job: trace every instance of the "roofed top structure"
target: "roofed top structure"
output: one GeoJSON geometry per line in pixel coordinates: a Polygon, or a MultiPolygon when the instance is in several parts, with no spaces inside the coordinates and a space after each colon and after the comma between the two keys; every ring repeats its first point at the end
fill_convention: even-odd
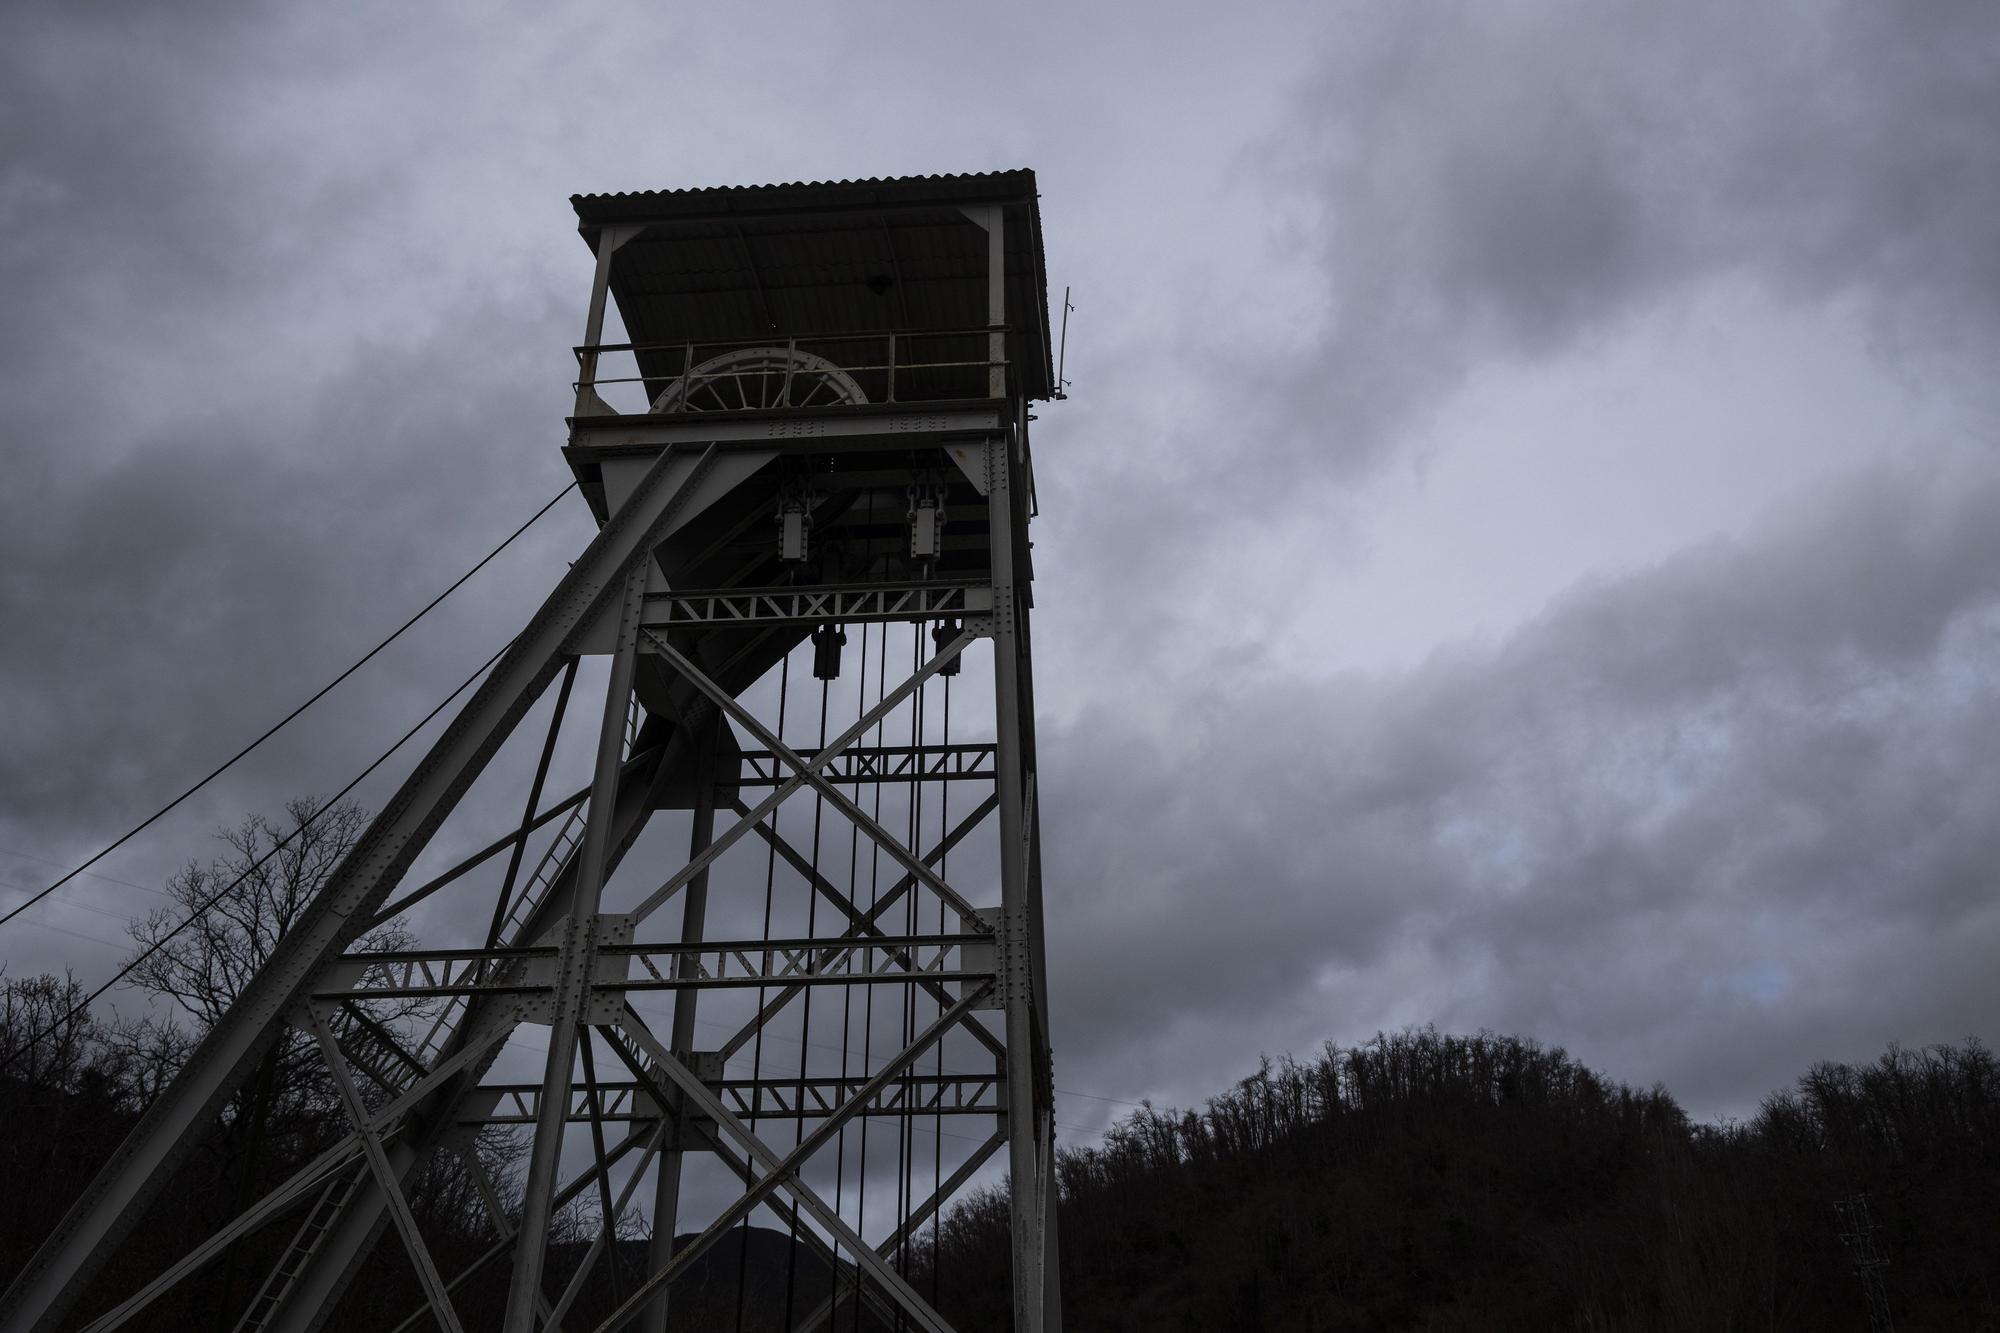
{"type": "Polygon", "coordinates": [[[1045,400],[1055,392],[1036,176],[1029,169],[1002,172],[572,196],[581,234],[595,251],[614,238],[608,281],[651,401],[720,353],[786,344],[845,368],[870,401],[936,401],[988,396],[988,209],[999,209],[1005,261],[1004,314],[1008,396],[1045,400]]]}

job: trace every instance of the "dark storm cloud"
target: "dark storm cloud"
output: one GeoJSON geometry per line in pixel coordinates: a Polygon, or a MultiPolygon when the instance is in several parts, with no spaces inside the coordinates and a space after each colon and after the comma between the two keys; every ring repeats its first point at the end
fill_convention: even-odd
{"type": "MultiPolygon", "coordinates": [[[[1977,959],[1995,943],[1989,821],[1997,784],[1977,737],[1991,734],[1995,490],[1988,468],[1970,466],[1955,496],[1913,475],[1863,477],[1764,539],[1691,552],[1655,571],[1584,587],[1496,651],[1447,650],[1407,676],[1310,684],[1270,674],[1247,644],[1237,688],[1157,690],[1151,710],[1186,720],[1184,735],[1096,715],[1058,751],[1092,782],[1152,773],[1130,802],[1092,814],[1089,837],[1052,836],[1081,883],[1119,885],[1076,910],[1152,945],[1165,986],[1074,956],[1078,1009],[1134,1022],[1093,1054],[1104,1059],[1165,999],[1177,1017],[1146,1065],[1157,1078],[1189,1059],[1191,1026],[1222,1051],[1275,1030],[1359,1037],[1373,1021],[1438,1021],[1554,1034],[1640,1080],[1662,1075],[1705,1106],[1743,1106],[1803,1059],[1989,1028],[2000,1012],[1977,959]],[[1201,794],[1174,798],[1171,775],[1201,775],[1201,794]]],[[[1197,503],[1188,472],[1166,465],[1172,522],[1134,521],[1114,537],[1193,577],[1283,511],[1272,498],[1350,482],[1415,445],[1428,414],[1476,373],[1552,361],[1674,315],[1710,283],[1746,284],[1794,306],[1858,308],[1901,373],[1992,427],[1987,368],[2000,337],[2000,29],[1985,6],[1414,6],[1343,28],[1258,161],[1291,196],[1294,252],[1320,271],[1323,323],[1300,357],[1240,364],[1233,380],[1253,388],[1163,441],[1205,461],[1197,503]]],[[[1147,645],[1167,657],[1214,617],[1187,615],[1147,645]]]]}
{"type": "Polygon", "coordinates": [[[1481,364],[1558,355],[1717,279],[1741,279],[1803,304],[1858,297],[1886,335],[1926,360],[1968,338],[1990,353],[2000,320],[2000,81],[2000,31],[1988,6],[1971,1],[1913,6],[1861,4],[1399,6],[1377,21],[1341,25],[1318,72],[1299,92],[1292,121],[1258,149],[1270,183],[1291,196],[1298,252],[1315,260],[1324,280],[1321,333],[1287,379],[1297,399],[1268,422],[1292,460],[1372,461],[1397,444],[1398,429],[1481,364]]]}
{"type": "MultiPolygon", "coordinates": [[[[1422,451],[1425,417],[1477,375],[1551,363],[1671,316],[1707,284],[1745,283],[1802,309],[1853,302],[1903,369],[1970,403],[2000,328],[2000,30],[1985,4],[1729,6],[1673,5],[1346,6],[1312,42],[1317,66],[1268,123],[1205,127],[1252,149],[1232,176],[1145,135],[1180,92],[1121,47],[1126,85],[1094,87],[1082,46],[1043,91],[1116,116],[1027,129],[1037,110],[989,72],[996,120],[966,113],[984,162],[896,138],[946,133],[909,110],[967,45],[943,17],[927,52],[866,51],[907,104],[841,88],[838,43],[783,54],[812,96],[691,57],[732,45],[651,26],[643,50],[617,28],[394,32],[395,11],[318,27],[294,11],[83,6],[17,12],[0,47],[0,394],[8,404],[7,483],[0,501],[0,835],[40,854],[83,850],[223,756],[428,597],[568,478],[554,449],[586,265],[560,208],[567,190],[1011,164],[1041,167],[1053,259],[1075,265],[1083,311],[1069,366],[1084,390],[1039,428],[1038,626],[1059,1051],[1067,1087],[1198,1095],[1271,1049],[1408,1021],[1519,1028],[1722,1106],[1754,1097],[1814,1058],[1994,1026],[1988,893],[1993,616],[2000,497],[1977,468],[1954,490],[1885,472],[1823,496],[1777,529],[1583,587],[1495,648],[1449,647],[1407,674],[1308,679],[1276,669],[1251,593],[1309,594],[1341,564],[1353,487],[1422,451]],[[571,281],[547,290],[521,235],[550,236],[571,281]],[[808,161],[761,151],[806,136],[808,161]],[[657,143],[706,151],[698,170],[657,143]],[[1282,549],[1252,568],[1252,538],[1282,549]]],[[[507,634],[587,534],[573,510],[523,557],[513,596],[475,604],[388,661],[330,721],[187,820],[194,831],[347,775],[507,634]]],[[[1262,69],[1223,61],[1215,86],[1247,87],[1262,69]]],[[[1503,426],[1458,448],[1506,449],[1503,426]]],[[[1547,502],[1531,482],[1496,505],[1547,502]]]]}
{"type": "MultiPolygon", "coordinates": [[[[9,297],[0,329],[0,393],[8,404],[8,484],[0,495],[0,844],[71,856],[220,760],[424,601],[567,480],[546,432],[522,428],[560,418],[561,374],[542,376],[552,309],[530,279],[457,293],[412,321],[408,306],[384,299],[419,261],[378,239],[404,158],[317,152],[315,133],[289,133],[281,105],[289,90],[353,58],[341,42],[301,50],[278,24],[251,25],[227,12],[108,11],[87,6],[28,12],[13,23],[0,74],[0,267],[9,297]]],[[[222,789],[200,808],[222,821],[289,782],[331,789],[365,759],[503,639],[518,608],[472,608],[361,680],[351,725],[321,731],[292,756],[293,774],[222,789]]],[[[539,532],[532,547],[547,556],[534,581],[562,567],[539,532]]]]}
{"type": "MultiPolygon", "coordinates": [[[[1263,575],[1342,564],[1357,520],[1356,492],[1372,478],[1437,449],[1428,429],[1468,384],[1560,364],[1618,340],[1643,342],[1718,288],[1749,289],[1783,309],[1861,318],[1888,365],[1918,387],[2000,411],[1986,368],[2000,351],[2000,162],[2000,24],[1977,2],[1894,7],[1856,3],[1743,6],[1703,1],[1685,5],[1555,3],[1341,7],[1273,127],[1244,127],[1240,160],[1209,200],[1200,180],[1183,180],[1189,257],[1107,294],[1084,286],[1072,370],[1085,389],[1062,409],[1063,465],[1045,467],[1049,538],[1067,568],[1148,568],[1174,598],[1103,597],[1087,614],[1148,656],[1172,656],[1217,616],[1241,615],[1242,552],[1290,525],[1302,557],[1263,575]],[[1146,319],[1107,330],[1106,300],[1146,319]]],[[[1465,447],[1505,456],[1519,447],[1499,421],[1465,447]]]]}
{"type": "Polygon", "coordinates": [[[1094,1021],[1070,1048],[1085,1066],[1108,1062],[1172,1087],[1182,1065],[1212,1066],[1243,1043],[1365,1037],[1377,1022],[1430,1021],[1540,1032],[1642,1080],[1660,1076],[1703,1107],[1746,1105],[1807,1053],[1858,1054],[1888,1039],[1944,1040],[1993,1026],[2000,1003],[1975,960],[2000,942],[2000,915],[1992,910],[2000,783],[1983,741],[2000,721],[2000,680],[1991,666],[2000,606],[2000,481],[1944,486],[1907,473],[1869,476],[1821,496],[1758,540],[1700,547],[1649,571],[1581,588],[1496,648],[1447,650],[1407,676],[1243,680],[1183,707],[1178,731],[1093,715],[1049,738],[1051,874],[1078,890],[1053,935],[1064,1010],[1094,1021]],[[1210,1049],[1176,1032],[1190,1023],[1214,1032],[1210,1049]]]}

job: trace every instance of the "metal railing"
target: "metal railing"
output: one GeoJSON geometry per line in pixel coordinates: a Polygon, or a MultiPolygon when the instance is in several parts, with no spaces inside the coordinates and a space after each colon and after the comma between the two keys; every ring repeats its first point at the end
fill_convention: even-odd
{"type": "Polygon", "coordinates": [[[628,342],[577,345],[578,376],[572,386],[581,405],[592,395],[619,414],[680,410],[734,411],[826,406],[844,402],[899,403],[1003,396],[1013,391],[1013,375],[1004,350],[1004,325],[962,329],[852,333],[706,342],[628,342]],[[607,359],[622,362],[619,374],[605,374],[607,359]]]}

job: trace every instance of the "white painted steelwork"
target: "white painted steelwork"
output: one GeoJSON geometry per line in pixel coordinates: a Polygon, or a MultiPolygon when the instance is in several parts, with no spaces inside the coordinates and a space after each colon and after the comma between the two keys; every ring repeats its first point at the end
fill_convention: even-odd
{"type": "Polygon", "coordinates": [[[846,247],[826,250],[827,297],[771,285],[749,240],[782,234],[789,260],[815,256],[811,234],[763,226],[751,205],[678,195],[577,203],[597,260],[566,454],[602,527],[232,1008],[0,1300],[0,1331],[44,1333],[81,1316],[103,1333],[121,1327],[241,1241],[269,1229],[284,1237],[278,1262],[233,1322],[238,1331],[329,1329],[366,1255],[391,1232],[417,1271],[424,1302],[402,1325],[459,1328],[468,1282],[506,1260],[506,1333],[568,1326],[611,1237],[603,1225],[560,1292],[545,1283],[550,1224],[564,1203],[591,1193],[606,1220],[648,1199],[656,1236],[646,1266],[599,1328],[663,1329],[674,1286],[731,1227],[763,1212],[835,1272],[835,1296],[795,1312],[802,1333],[857,1301],[912,1328],[950,1333],[907,1263],[924,1227],[1005,1148],[1011,1204],[1014,1328],[1058,1333],[1053,1121],[1028,615],[1029,401],[1047,391],[1045,311],[1008,309],[1008,295],[1045,294],[1031,173],[757,194],[788,227],[815,208],[846,247]],[[243,1078],[288,1026],[312,1035],[352,1127],[347,1136],[136,1291],[98,1291],[95,1279],[243,1078]],[[648,415],[609,412],[595,379],[608,300],[656,325],[678,306],[619,288],[622,253],[649,284],[675,281],[675,244],[716,245],[713,208],[726,208],[746,267],[741,293],[685,298],[706,343],[746,330],[734,351],[640,363],[659,389],[648,415]],[[400,897],[402,877],[557,676],[563,678],[517,828],[400,897]],[[770,329],[779,311],[880,313],[890,350],[934,337],[958,349],[903,381],[960,395],[950,400],[871,399],[848,369],[801,344],[836,347],[852,330],[770,329]],[[469,1270],[437,1265],[407,1193],[440,1153],[465,1162],[497,1238],[469,1270]],[[543,793],[579,658],[609,663],[588,786],[556,801],[543,793]],[[840,681],[819,681],[819,729],[803,741],[771,694],[811,631],[845,625],[858,634],[840,681]],[[893,1211],[845,1195],[851,1136],[865,1164],[871,1122],[897,1142],[893,1211]],[[533,1131],[518,1201],[508,1204],[470,1150],[474,1133],[533,1131]],[[471,935],[386,954],[356,951],[364,934],[417,908],[471,935]],[[896,284],[928,261],[909,245],[921,235],[951,327],[912,325],[896,284]],[[950,735],[949,682],[966,660],[978,665],[990,710],[972,738],[950,735]],[[712,920],[744,921],[744,860],[763,865],[764,931],[709,938],[712,920]],[[814,1058],[833,996],[864,1019],[862,1048],[814,1058]],[[687,811],[686,855],[630,855],[659,811],[687,811]],[[495,1068],[523,1030],[547,1036],[536,1081],[495,1068]],[[772,520],[781,505],[804,506],[811,542],[784,560],[772,520]],[[454,914],[449,895],[505,861],[492,905],[454,914]],[[839,273],[871,226],[883,234],[886,268],[839,273]],[[735,1197],[689,1192],[690,1159],[717,1164],[735,1197]],[[772,923],[779,870],[804,898],[803,921],[772,923]],[[564,1152],[587,1150],[585,1169],[559,1186],[564,1152]],[[912,1135],[929,1120],[932,1161],[916,1163],[912,1135]],[[836,682],[851,702],[834,728],[825,709],[836,682]],[[432,1002],[426,1022],[388,1016],[418,1000],[432,1002]],[[970,254],[984,258],[984,276],[954,278],[970,254]],[[641,1004],[672,1002],[660,1033],[641,1004]],[[945,1122],[988,1129],[946,1143],[945,1122]],[[984,309],[984,335],[963,332],[970,308],[984,309]],[[924,497],[923,526],[913,540],[910,496],[924,497]]]}

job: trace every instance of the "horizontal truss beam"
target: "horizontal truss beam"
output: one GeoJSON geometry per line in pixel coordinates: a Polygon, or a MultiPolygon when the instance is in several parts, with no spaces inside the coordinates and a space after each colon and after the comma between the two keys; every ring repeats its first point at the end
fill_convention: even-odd
{"type": "Polygon", "coordinates": [[[626,1034],[676,1086],[693,1109],[709,1118],[762,1169],[762,1175],[660,1268],[656,1269],[630,1298],[599,1326],[598,1333],[611,1333],[710,1248],[725,1233],[775,1191],[782,1189],[861,1264],[924,1333],[951,1333],[950,1328],[894,1268],[890,1267],[804,1180],[799,1169],[884,1087],[897,1079],[985,996],[988,987],[980,987],[932,1022],[860,1087],[859,1091],[781,1156],[716,1098],[692,1071],[665,1050],[628,1008],[626,1034]]]}
{"type": "Polygon", "coordinates": [[[771,461],[753,447],[723,454],[711,446],[693,452],[665,451],[646,461],[627,500],[573,563],[523,629],[500,655],[423,759],[416,765],[229,1010],[193,1051],[179,1075],[152,1102],[98,1175],[0,1296],[0,1328],[52,1333],[95,1279],[202,1136],[200,1132],[283,1032],[286,1016],[380,907],[433,834],[470,789],[616,593],[672,534],[771,461]]]}
{"type": "MultiPolygon", "coordinates": [[[[833,1115],[868,1083],[866,1076],[798,1078],[728,1079],[704,1083],[734,1115],[760,1120],[816,1119],[833,1115]]],[[[944,1115],[994,1115],[1004,1110],[1002,1077],[994,1074],[906,1075],[878,1090],[852,1114],[871,1117],[898,1117],[944,1115]]],[[[647,1082],[602,1080],[595,1088],[573,1087],[568,1121],[586,1124],[594,1114],[604,1122],[648,1122],[662,1117],[663,1109],[647,1082]]],[[[459,1111],[459,1124],[484,1126],[534,1124],[541,1103],[542,1085],[517,1083],[481,1086],[469,1095],[459,1111]]]]}
{"type": "Polygon", "coordinates": [[[921,621],[989,614],[992,608],[992,590],[985,583],[879,583],[788,588],[750,588],[651,592],[645,595],[641,624],[647,629],[662,630],[688,626],[760,626],[798,624],[921,621]]]}
{"type": "MultiPolygon", "coordinates": [[[[989,742],[944,745],[852,747],[834,759],[821,771],[828,781],[843,785],[929,781],[994,780],[997,747],[989,742]]],[[[719,780],[717,786],[766,787],[783,784],[791,774],[781,757],[767,750],[742,752],[740,770],[735,776],[719,780]]],[[[809,762],[817,757],[817,751],[798,751],[809,762]]]]}
{"type": "Polygon", "coordinates": [[[847,447],[869,451],[889,440],[904,448],[952,441],[953,437],[981,441],[1006,428],[1009,414],[986,402],[975,403],[871,404],[865,409],[824,410],[808,416],[795,409],[764,414],[670,413],[623,414],[571,417],[571,443],[565,451],[574,457],[634,452],[645,455],[663,447],[712,447],[725,454],[738,449],[770,449],[821,454],[847,447]]]}
{"type": "MultiPolygon", "coordinates": [[[[982,933],[882,936],[845,940],[824,938],[652,944],[600,944],[596,950],[600,968],[590,984],[599,991],[675,990],[773,985],[865,985],[993,979],[993,966],[972,966],[963,951],[993,944],[993,936],[982,933]]],[[[318,1000],[407,999],[478,994],[540,994],[550,992],[558,949],[553,945],[516,948],[405,951],[347,956],[328,971],[313,995],[318,1000]]]]}

